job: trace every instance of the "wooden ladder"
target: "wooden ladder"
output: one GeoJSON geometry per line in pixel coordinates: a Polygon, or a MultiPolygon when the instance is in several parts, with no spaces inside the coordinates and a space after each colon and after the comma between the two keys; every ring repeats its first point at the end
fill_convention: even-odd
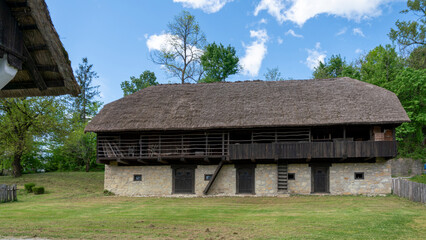
{"type": "Polygon", "coordinates": [[[278,193],[287,193],[288,189],[288,167],[287,163],[278,162],[278,193]]]}
{"type": "Polygon", "coordinates": [[[207,195],[216,178],[224,164],[224,160],[222,160],[219,164],[216,169],[205,189],[203,192],[204,195],[207,195]]]}

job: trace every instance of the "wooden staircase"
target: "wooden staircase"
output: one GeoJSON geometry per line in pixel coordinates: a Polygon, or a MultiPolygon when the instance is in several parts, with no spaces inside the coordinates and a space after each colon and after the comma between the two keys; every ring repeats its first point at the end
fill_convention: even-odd
{"type": "Polygon", "coordinates": [[[278,166],[278,193],[282,193],[283,194],[287,193],[288,189],[288,167],[287,163],[280,163],[279,161],[278,166]]]}

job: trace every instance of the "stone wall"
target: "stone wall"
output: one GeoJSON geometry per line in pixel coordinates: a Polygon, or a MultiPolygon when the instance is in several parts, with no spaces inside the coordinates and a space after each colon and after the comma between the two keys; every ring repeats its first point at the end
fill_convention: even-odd
{"type": "Polygon", "coordinates": [[[161,196],[170,195],[172,192],[172,168],[169,166],[119,166],[105,165],[105,175],[104,188],[109,191],[122,196],[161,196]],[[142,181],[133,181],[134,174],[142,174],[142,181]]]}
{"type": "Polygon", "coordinates": [[[424,165],[421,160],[410,159],[404,158],[400,158],[398,159],[393,159],[389,162],[391,162],[391,172],[392,176],[398,177],[403,176],[413,176],[422,174],[424,171],[424,165]]]}
{"type": "MultiPolygon", "coordinates": [[[[105,165],[105,189],[121,196],[181,196],[172,193],[172,177],[173,171],[171,167],[167,165],[163,166],[121,166],[105,165]],[[134,174],[142,174],[142,181],[133,181],[134,174]]],[[[255,192],[257,196],[272,196],[277,194],[277,166],[274,164],[257,164],[255,171],[255,192]]],[[[222,196],[236,196],[236,170],[234,165],[224,165],[209,191],[209,195],[222,196]]],[[[213,174],[218,165],[198,165],[195,171],[195,195],[187,194],[181,195],[184,196],[204,196],[203,192],[208,183],[204,178],[204,174],[213,174]]]]}
{"type": "MultiPolygon", "coordinates": [[[[159,166],[121,166],[105,165],[105,189],[122,196],[204,196],[203,191],[208,183],[204,178],[204,174],[213,174],[217,166],[215,165],[198,165],[195,171],[195,194],[190,194],[178,195],[172,194],[172,181],[173,170],[169,165],[159,166]],[[134,174],[142,174],[142,181],[133,181],[134,174]]],[[[391,173],[390,162],[384,161],[379,161],[375,163],[333,163],[329,170],[330,182],[330,194],[360,194],[373,195],[390,193],[391,189],[391,173]],[[354,180],[354,172],[364,172],[364,180],[354,180]]],[[[256,196],[273,196],[277,195],[277,164],[257,164],[255,170],[255,190],[256,196]]],[[[241,196],[236,193],[236,170],[234,165],[224,165],[212,186],[209,192],[209,196],[241,196]]],[[[288,180],[288,192],[292,194],[311,194],[311,167],[307,164],[288,164],[288,173],[295,173],[295,180],[288,180]]]]}
{"type": "Polygon", "coordinates": [[[378,161],[375,163],[339,163],[333,164],[330,168],[330,193],[333,194],[345,195],[354,194],[377,195],[382,194],[387,194],[391,193],[391,170],[389,161],[378,161]],[[364,179],[360,180],[356,180],[354,176],[355,172],[364,172],[364,179]]]}
{"type": "Polygon", "coordinates": [[[294,173],[295,175],[295,180],[288,180],[288,193],[293,194],[310,194],[311,192],[311,169],[308,164],[289,164],[288,167],[288,173],[294,173]]]}

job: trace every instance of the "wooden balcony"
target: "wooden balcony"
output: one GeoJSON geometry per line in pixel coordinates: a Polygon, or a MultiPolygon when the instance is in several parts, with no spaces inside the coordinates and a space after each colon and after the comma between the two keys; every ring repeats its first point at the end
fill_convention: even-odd
{"type": "Polygon", "coordinates": [[[336,158],[340,159],[345,158],[366,158],[381,157],[388,158],[395,157],[397,153],[396,141],[337,141],[333,142],[299,142],[277,143],[265,143],[243,144],[229,144],[229,160],[245,160],[254,159],[258,160],[265,159],[329,159],[336,158]]]}

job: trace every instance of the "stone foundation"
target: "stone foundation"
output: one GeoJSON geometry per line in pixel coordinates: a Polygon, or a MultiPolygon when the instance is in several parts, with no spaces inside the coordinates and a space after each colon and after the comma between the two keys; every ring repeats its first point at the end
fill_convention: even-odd
{"type": "MultiPolygon", "coordinates": [[[[170,165],[158,166],[123,166],[105,165],[105,189],[121,196],[204,196],[203,192],[208,182],[204,180],[205,174],[213,174],[217,166],[215,165],[198,165],[195,169],[195,182],[194,186],[195,194],[183,194],[177,195],[172,193],[173,170],[170,165]],[[132,181],[135,174],[142,174],[142,181],[132,181]]],[[[342,195],[349,194],[364,194],[368,195],[387,194],[391,192],[391,171],[389,162],[384,161],[375,163],[333,163],[329,169],[330,184],[329,185],[330,194],[342,195]],[[354,180],[354,172],[364,172],[364,180],[354,180]]],[[[255,170],[255,196],[277,196],[277,164],[257,164],[255,170]]],[[[236,169],[234,165],[224,165],[209,191],[209,196],[243,196],[236,193],[236,169]]],[[[311,194],[311,167],[307,164],[288,164],[288,173],[295,173],[295,180],[288,180],[288,193],[293,194],[311,194]]]]}

